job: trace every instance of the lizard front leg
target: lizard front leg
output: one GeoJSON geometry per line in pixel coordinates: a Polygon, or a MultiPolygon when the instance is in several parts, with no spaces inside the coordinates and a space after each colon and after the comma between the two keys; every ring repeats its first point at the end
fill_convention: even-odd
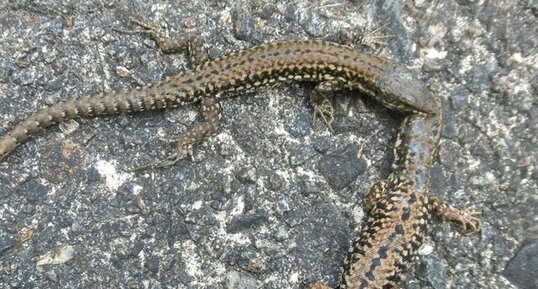
{"type": "Polygon", "coordinates": [[[466,234],[471,234],[478,233],[481,229],[481,222],[478,217],[480,214],[474,210],[457,208],[447,203],[439,198],[430,196],[428,202],[428,207],[431,213],[431,214],[435,215],[444,221],[448,221],[453,222],[459,225],[462,231],[466,234]]]}
{"type": "MultiPolygon", "coordinates": [[[[173,165],[178,161],[192,155],[192,148],[193,144],[198,143],[204,140],[208,137],[216,133],[222,116],[222,109],[217,97],[213,96],[203,96],[201,99],[201,110],[203,121],[190,129],[178,139],[175,152],[164,160],[152,164],[139,167],[135,170],[140,170],[152,167],[167,167],[173,165]]],[[[170,37],[167,32],[157,25],[132,19],[133,23],[144,28],[144,32],[150,35],[157,43],[162,52],[171,53],[186,51],[191,58],[191,62],[197,66],[208,62],[208,56],[207,52],[204,48],[203,41],[199,36],[195,35],[189,34],[174,38],[170,37]]]]}

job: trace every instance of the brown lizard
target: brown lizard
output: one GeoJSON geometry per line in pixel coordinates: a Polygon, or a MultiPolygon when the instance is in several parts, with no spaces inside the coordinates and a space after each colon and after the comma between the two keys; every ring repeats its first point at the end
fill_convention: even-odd
{"type": "MultiPolygon", "coordinates": [[[[179,75],[128,91],[108,92],[55,104],[33,114],[5,134],[0,140],[0,160],[12,152],[17,146],[41,129],[78,117],[92,117],[108,114],[135,112],[175,107],[201,101],[204,121],[190,130],[180,138],[175,153],[167,160],[157,165],[163,166],[170,165],[188,155],[193,144],[201,141],[216,132],[221,116],[220,99],[257,87],[281,81],[309,81],[318,83],[312,95],[316,110],[330,122],[331,108],[328,99],[329,93],[335,90],[358,90],[371,96],[389,108],[408,113],[402,125],[395,147],[393,171],[387,180],[378,181],[372,188],[365,203],[369,216],[358,238],[353,244],[344,263],[340,288],[397,288],[423,240],[431,216],[459,223],[465,232],[474,233],[480,231],[480,222],[475,211],[454,208],[437,198],[429,195],[429,173],[440,136],[442,121],[442,108],[440,100],[422,82],[415,79],[407,69],[394,65],[386,59],[359,51],[352,47],[318,40],[302,40],[264,44],[209,61],[198,37],[185,37],[179,40],[168,38],[162,31],[151,25],[137,22],[147,30],[164,51],[189,50],[198,66],[179,75]]],[[[329,288],[321,283],[315,283],[310,288],[329,288]]]]}

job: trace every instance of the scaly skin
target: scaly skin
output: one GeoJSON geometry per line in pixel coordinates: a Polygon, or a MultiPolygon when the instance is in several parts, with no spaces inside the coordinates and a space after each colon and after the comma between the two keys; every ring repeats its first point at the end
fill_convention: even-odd
{"type": "Polygon", "coordinates": [[[372,95],[389,106],[408,111],[439,111],[438,104],[430,100],[428,95],[422,96],[422,90],[427,91],[419,82],[411,84],[420,86],[415,96],[399,95],[400,91],[391,91],[385,92],[379,82],[383,81],[383,77],[391,74],[392,66],[388,61],[373,55],[362,53],[351,47],[315,40],[302,40],[261,45],[203,64],[195,69],[176,76],[128,91],[108,92],[59,103],[41,110],[30,116],[6,134],[0,141],[0,159],[6,156],[21,143],[40,130],[54,124],[78,117],[92,117],[117,113],[135,112],[181,106],[199,101],[205,98],[223,94],[236,93],[259,86],[280,81],[301,80],[305,81],[326,82],[348,89],[359,89],[372,95]]]}
{"type": "MultiPolygon", "coordinates": [[[[311,81],[320,83],[314,93],[320,113],[325,114],[327,93],[335,89],[359,90],[372,96],[389,108],[409,113],[402,126],[395,148],[394,171],[388,179],[375,184],[366,201],[369,217],[363,230],[351,249],[345,263],[340,288],[396,288],[420,246],[429,220],[432,215],[460,223],[466,231],[477,232],[481,226],[473,211],[456,209],[428,195],[430,169],[438,142],[441,125],[441,107],[439,99],[430,92],[422,82],[414,79],[406,69],[394,66],[388,60],[358,51],[352,47],[316,40],[299,40],[286,42],[265,44],[231,54],[225,57],[207,62],[190,71],[132,90],[116,92],[107,92],[61,103],[42,109],[24,120],[0,139],[0,159],[12,152],[17,146],[41,129],[77,117],[92,117],[109,114],[135,112],[180,106],[201,101],[205,120],[181,137],[176,154],[164,165],[170,164],[186,156],[191,145],[216,132],[221,115],[219,101],[224,97],[260,86],[282,81],[311,81]]],[[[148,29],[161,46],[171,51],[188,45],[188,41],[172,42],[150,26],[141,24],[148,29]]],[[[325,284],[315,283],[311,288],[328,288],[325,284]]],[[[191,45],[191,52],[197,52],[201,46],[191,45]]]]}

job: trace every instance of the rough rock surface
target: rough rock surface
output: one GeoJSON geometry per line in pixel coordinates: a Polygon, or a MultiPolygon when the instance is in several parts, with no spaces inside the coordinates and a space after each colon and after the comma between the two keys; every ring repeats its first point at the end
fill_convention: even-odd
{"type": "MultiPolygon", "coordinates": [[[[200,119],[196,105],[166,111],[71,121],[34,136],[0,164],[0,288],[302,288],[311,281],[322,280],[336,286],[341,262],[364,217],[362,200],[375,180],[389,175],[393,146],[401,116],[356,93],[337,93],[334,101],[337,114],[333,134],[319,121],[313,121],[308,95],[313,85],[292,83],[234,97],[224,103],[224,118],[218,134],[195,148],[194,158],[169,168],[133,173],[129,169],[167,156],[172,148],[170,142],[200,119]]],[[[197,33],[206,40],[211,58],[268,41],[305,38],[338,39],[342,31],[379,31],[386,36],[387,46],[372,49],[412,69],[443,99],[446,119],[437,163],[433,169],[432,192],[459,206],[471,206],[483,214],[483,230],[480,236],[462,236],[454,226],[434,222],[418,263],[408,276],[405,288],[537,288],[536,258],[532,256],[538,241],[538,178],[537,25],[538,6],[532,1],[404,1],[287,1],[144,1],[38,1],[17,0],[0,2],[0,136],[34,110],[61,100],[114,89],[132,88],[188,69],[188,60],[181,54],[169,55],[158,52],[153,41],[143,35],[121,33],[117,30],[134,30],[129,18],[166,23],[172,34],[197,33]]]]}

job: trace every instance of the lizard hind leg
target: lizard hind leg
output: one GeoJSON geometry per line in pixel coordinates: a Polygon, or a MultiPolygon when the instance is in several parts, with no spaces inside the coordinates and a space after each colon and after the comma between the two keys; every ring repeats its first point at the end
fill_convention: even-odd
{"type": "Polygon", "coordinates": [[[156,41],[161,50],[166,53],[187,52],[193,65],[198,66],[208,61],[208,56],[207,52],[204,48],[204,41],[200,36],[192,34],[188,34],[173,38],[167,33],[167,31],[160,26],[152,23],[139,21],[135,19],[131,19],[131,22],[143,28],[144,30],[138,32],[146,33],[147,34],[156,41]]]}
{"type": "Polygon", "coordinates": [[[202,116],[204,120],[186,132],[177,140],[177,144],[175,152],[167,158],[161,161],[151,164],[142,166],[135,169],[136,170],[143,170],[149,168],[157,167],[161,168],[168,167],[175,164],[180,160],[192,155],[192,146],[196,143],[201,142],[210,136],[216,133],[222,116],[222,108],[216,97],[206,97],[201,102],[201,108],[202,116]]]}

